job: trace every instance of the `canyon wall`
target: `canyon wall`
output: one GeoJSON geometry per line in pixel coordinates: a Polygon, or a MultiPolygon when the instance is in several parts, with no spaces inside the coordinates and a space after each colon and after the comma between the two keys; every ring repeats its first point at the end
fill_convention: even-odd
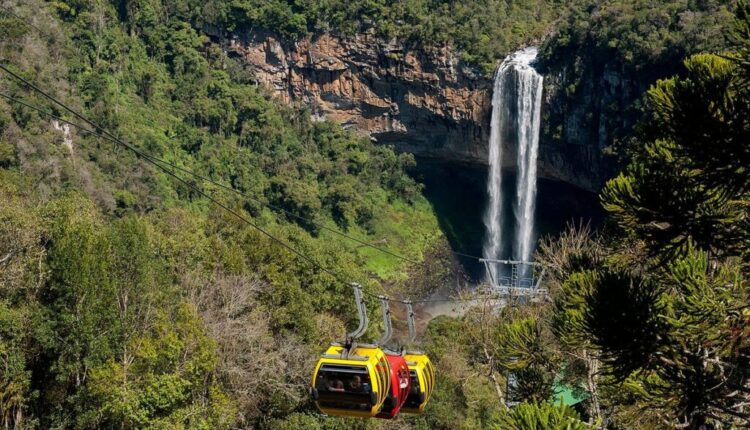
{"type": "MultiPolygon", "coordinates": [[[[310,108],[314,119],[331,119],[370,137],[380,143],[392,145],[398,150],[412,153],[420,157],[460,164],[487,165],[493,78],[464,63],[447,47],[428,50],[408,50],[398,42],[386,42],[367,34],[344,38],[328,34],[294,43],[284,42],[270,32],[254,31],[246,34],[235,34],[225,40],[225,47],[230,56],[241,58],[252,73],[258,84],[267,87],[280,99],[292,103],[300,103],[310,108]]],[[[573,145],[542,137],[539,159],[539,175],[544,178],[566,182],[588,190],[597,190],[603,179],[600,148],[596,145],[573,145]]],[[[514,168],[515,148],[507,147],[505,151],[508,168],[514,168]]]]}

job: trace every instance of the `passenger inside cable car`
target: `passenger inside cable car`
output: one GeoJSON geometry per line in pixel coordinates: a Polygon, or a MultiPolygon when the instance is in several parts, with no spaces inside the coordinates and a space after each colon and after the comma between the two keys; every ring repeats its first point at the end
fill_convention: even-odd
{"type": "Polygon", "coordinates": [[[319,405],[324,408],[367,411],[372,407],[371,400],[371,388],[369,372],[365,366],[357,366],[325,364],[320,368],[315,386],[317,387],[319,405]]]}
{"type": "Polygon", "coordinates": [[[407,354],[405,358],[409,367],[410,375],[410,391],[405,403],[402,408],[402,412],[415,414],[419,414],[423,413],[433,391],[435,382],[435,375],[434,368],[427,356],[423,354],[407,354]]]}
{"type": "MultiPolygon", "coordinates": [[[[319,359],[313,372],[310,390],[311,395],[320,411],[328,415],[360,417],[374,417],[381,409],[391,390],[390,368],[384,351],[377,345],[357,344],[356,339],[363,335],[367,328],[368,319],[361,286],[352,284],[358,309],[360,323],[357,329],[347,335],[345,343],[333,343],[319,359]]],[[[388,316],[387,301],[383,296],[384,315],[388,316]]]]}
{"type": "Polygon", "coordinates": [[[404,406],[405,408],[414,409],[418,409],[423,400],[421,396],[419,380],[416,371],[410,371],[410,388],[409,393],[404,406]]]}

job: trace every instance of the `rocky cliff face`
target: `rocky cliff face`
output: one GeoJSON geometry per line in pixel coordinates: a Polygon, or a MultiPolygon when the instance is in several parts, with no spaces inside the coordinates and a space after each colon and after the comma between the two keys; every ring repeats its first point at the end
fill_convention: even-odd
{"type": "MultiPolygon", "coordinates": [[[[292,43],[284,42],[271,33],[256,31],[249,34],[232,36],[226,44],[230,55],[242,57],[253,72],[259,84],[268,87],[281,99],[288,102],[299,102],[311,108],[314,118],[328,118],[367,135],[381,143],[394,145],[398,151],[413,152],[416,156],[452,162],[485,165],[487,161],[493,79],[464,64],[447,48],[414,52],[397,43],[388,43],[369,35],[342,38],[326,34],[315,39],[292,43]]],[[[542,177],[563,181],[588,189],[595,189],[602,182],[587,161],[576,159],[583,154],[558,145],[549,145],[543,140],[540,154],[539,173],[542,177]]],[[[505,148],[508,168],[515,164],[515,148],[505,148]]]]}
{"type": "Polygon", "coordinates": [[[641,116],[635,102],[660,75],[652,76],[644,73],[634,76],[606,61],[600,65],[581,71],[567,64],[545,67],[544,112],[542,122],[541,141],[547,148],[547,157],[555,157],[555,161],[547,160],[547,166],[556,169],[560,169],[560,175],[578,177],[569,177],[570,183],[590,182],[593,187],[615,174],[616,163],[613,158],[605,155],[614,143],[620,142],[631,134],[633,126],[641,116]]]}

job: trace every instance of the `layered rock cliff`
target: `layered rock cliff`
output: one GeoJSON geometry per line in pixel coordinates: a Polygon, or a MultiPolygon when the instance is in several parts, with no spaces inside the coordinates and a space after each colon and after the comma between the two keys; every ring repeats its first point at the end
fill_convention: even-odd
{"type": "MultiPolygon", "coordinates": [[[[234,35],[228,40],[226,47],[230,55],[241,57],[254,75],[258,83],[272,90],[278,98],[288,102],[299,102],[309,107],[315,118],[328,118],[367,135],[381,143],[394,145],[398,151],[413,152],[416,156],[445,161],[478,165],[487,164],[493,78],[461,62],[449,48],[415,51],[395,42],[388,43],[367,34],[346,38],[325,34],[313,40],[308,39],[295,43],[284,42],[270,32],[255,31],[248,34],[234,35]]],[[[540,176],[573,184],[582,188],[594,190],[601,184],[601,174],[592,164],[598,160],[598,148],[572,147],[542,140],[539,167],[540,176]]],[[[505,149],[508,168],[514,168],[515,148],[509,147],[505,149]]]]}

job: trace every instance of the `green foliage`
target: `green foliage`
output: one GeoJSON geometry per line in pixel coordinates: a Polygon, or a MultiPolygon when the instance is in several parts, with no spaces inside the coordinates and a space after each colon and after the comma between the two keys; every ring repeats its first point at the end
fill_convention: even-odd
{"type": "Polygon", "coordinates": [[[682,62],[685,57],[700,52],[715,52],[723,50],[727,46],[725,34],[732,20],[733,0],[690,1],[678,0],[653,1],[649,0],[583,0],[570,2],[555,30],[554,36],[546,39],[540,50],[540,64],[546,73],[545,90],[551,101],[543,123],[543,132],[547,140],[560,145],[567,144],[576,149],[588,144],[618,155],[622,146],[632,134],[634,125],[642,118],[642,96],[655,81],[682,71],[682,62]]]}
{"type": "Polygon", "coordinates": [[[589,340],[585,333],[586,308],[586,295],[590,293],[590,289],[596,274],[582,268],[578,270],[569,270],[567,278],[562,285],[561,290],[555,298],[555,311],[552,317],[551,327],[561,343],[567,347],[575,348],[581,346],[585,346],[589,340]]]}
{"type": "Polygon", "coordinates": [[[686,74],[680,79],[674,78],[659,82],[649,93],[649,98],[655,118],[654,123],[663,127],[647,131],[657,137],[674,143],[675,156],[711,187],[717,189],[717,193],[726,195],[746,192],[750,187],[750,173],[747,167],[750,163],[750,151],[745,143],[750,136],[750,128],[746,122],[749,115],[748,104],[742,102],[742,75],[735,61],[707,54],[693,56],[685,61],[686,74]],[[696,133],[699,129],[704,133],[696,133]]]}
{"type": "Polygon", "coordinates": [[[185,21],[214,25],[232,31],[240,32],[259,27],[270,29],[289,41],[296,41],[307,36],[313,36],[329,31],[346,35],[365,32],[371,32],[384,39],[399,38],[409,45],[436,48],[449,44],[462,51],[462,60],[485,67],[488,72],[495,68],[495,61],[520,46],[542,38],[549,30],[558,9],[572,2],[568,0],[534,0],[525,2],[476,0],[461,2],[448,2],[436,0],[411,0],[394,3],[382,0],[345,1],[341,0],[307,1],[275,0],[271,1],[245,0],[230,2],[215,0],[203,2],[169,0],[160,2],[160,7],[141,5],[127,8],[134,29],[139,31],[159,20],[156,16],[158,9],[177,11],[185,21]]]}
{"type": "Polygon", "coordinates": [[[431,322],[425,335],[428,347],[427,352],[435,361],[438,372],[438,389],[430,402],[427,420],[434,427],[467,428],[526,428],[513,426],[511,412],[504,412],[506,405],[525,400],[542,404],[552,398],[554,381],[562,371],[562,363],[550,332],[544,321],[543,308],[506,309],[498,310],[490,303],[482,303],[458,319],[440,317],[431,322]],[[466,374],[477,375],[466,379],[466,374]]]}
{"type": "MultiPolygon", "coordinates": [[[[40,244],[42,228],[35,209],[29,200],[13,195],[10,175],[5,175],[1,178],[4,185],[0,189],[0,271],[0,370],[0,423],[5,426],[13,425],[18,417],[26,417],[35,394],[32,388],[32,376],[29,366],[32,362],[28,346],[33,333],[30,321],[35,312],[35,303],[31,300],[45,275],[38,261],[46,255],[40,244]]],[[[35,425],[35,420],[31,417],[28,421],[30,426],[35,425]]]]}
{"type": "Polygon", "coordinates": [[[658,64],[679,61],[691,52],[710,51],[721,41],[723,29],[721,21],[732,18],[728,8],[730,2],[720,0],[701,2],[685,2],[674,0],[655,2],[644,0],[631,1],[609,0],[598,2],[585,0],[573,3],[564,23],[558,30],[558,35],[545,45],[545,57],[553,61],[565,61],[564,54],[581,53],[586,49],[595,49],[597,55],[588,55],[593,61],[610,60],[599,55],[615,55],[619,62],[638,68],[654,67],[658,64]]]}
{"type": "Polygon", "coordinates": [[[664,311],[664,305],[659,302],[660,288],[650,279],[631,274],[626,271],[604,269],[598,272],[586,274],[573,280],[572,289],[579,288],[586,300],[585,323],[587,332],[591,334],[593,342],[601,349],[603,359],[612,365],[611,370],[616,376],[623,378],[640,368],[648,366],[657,349],[657,344],[663,333],[664,328],[658,316],[664,311]]]}
{"type": "MultiPolygon", "coordinates": [[[[59,133],[41,116],[17,104],[0,103],[0,425],[34,428],[384,428],[392,423],[326,418],[315,413],[305,391],[315,354],[354,323],[348,287],[279,246],[275,242],[128,153],[94,137],[74,132],[72,148],[59,145],[59,133]]],[[[560,30],[543,51],[551,70],[566,70],[565,90],[571,98],[587,92],[586,80],[614,67],[651,81],[655,73],[666,74],[686,53],[720,47],[719,30],[728,10],[724,2],[421,1],[404,2],[153,0],[30,2],[10,8],[50,33],[44,35],[2,13],[0,51],[14,68],[139,148],[247,193],[249,200],[206,186],[220,201],[347,278],[388,280],[388,289],[425,293],[448,278],[443,266],[406,273],[403,267],[372,251],[347,246],[319,225],[341,228],[363,240],[382,239],[388,248],[418,258],[425,253],[447,267],[435,219],[417,184],[405,173],[415,159],[351,134],[334,124],[311,122],[309,112],[272,101],[206,32],[266,27],[292,40],[330,30],[347,34],[363,31],[406,40],[409,47],[454,45],[462,50],[462,60],[492,68],[498,57],[545,34],[561,6],[572,6],[560,30]]],[[[481,304],[459,319],[438,318],[427,327],[425,347],[438,369],[437,388],[425,416],[395,421],[402,428],[587,429],[573,410],[548,403],[560,381],[588,391],[587,413],[594,423],[600,415],[621,428],[747,426],[748,344],[748,121],[748,8],[740,4],[733,52],[689,58],[682,77],[662,81],[649,92],[648,121],[629,151],[630,165],[602,194],[614,227],[612,237],[569,236],[564,252],[548,250],[554,306],[539,304],[496,312],[481,304]],[[535,401],[506,410],[509,376],[516,396],[535,401]]],[[[1,91],[44,104],[22,87],[3,81],[1,91]]]]}
{"type": "Polygon", "coordinates": [[[0,142],[0,167],[7,168],[11,167],[11,166],[15,165],[16,161],[15,152],[13,146],[8,143],[0,142]]]}
{"type": "Polygon", "coordinates": [[[731,61],[710,55],[698,55],[684,62],[688,73],[684,78],[674,78],[660,82],[648,93],[653,116],[644,133],[652,140],[634,153],[626,172],[608,183],[602,194],[603,204],[621,228],[643,239],[651,253],[658,253],[665,258],[684,250],[690,240],[700,248],[723,254],[737,254],[749,238],[746,219],[747,207],[743,197],[747,195],[750,178],[747,171],[748,155],[746,142],[750,132],[748,103],[733,87],[738,75],[737,69],[731,61]]]}
{"type": "Polygon", "coordinates": [[[569,406],[551,404],[546,402],[538,403],[528,403],[524,402],[514,407],[502,415],[498,428],[502,430],[583,430],[591,428],[580,420],[580,416],[569,406]]]}
{"type": "MultiPolygon", "coordinates": [[[[748,295],[748,234],[747,209],[750,202],[746,157],[750,101],[742,63],[747,52],[741,37],[735,40],[739,50],[720,57],[708,54],[692,56],[685,61],[686,75],[661,81],[649,91],[649,116],[629,151],[630,162],[625,171],[606,185],[601,198],[617,230],[603,253],[586,268],[570,267],[556,302],[553,327],[569,345],[594,349],[604,365],[603,373],[615,378],[602,378],[604,401],[613,422],[628,427],[647,428],[661,422],[690,429],[747,427],[750,417],[743,407],[749,395],[738,388],[747,385],[750,378],[746,357],[750,343],[746,328],[748,295]]],[[[739,5],[735,35],[741,36],[749,18],[745,5],[739,5]]]]}
{"type": "Polygon", "coordinates": [[[737,260],[728,260],[709,267],[707,254],[690,247],[684,255],[656,274],[638,275],[600,267],[594,272],[572,275],[570,289],[577,290],[586,300],[583,327],[578,328],[579,336],[588,335],[612,374],[641,402],[648,403],[672,420],[694,423],[705,423],[708,419],[732,421],[730,417],[719,418],[736,403],[731,388],[744,384],[750,376],[740,358],[748,347],[747,336],[743,328],[748,291],[737,260]],[[726,367],[736,370],[724,374],[726,367]],[[717,387],[708,391],[707,386],[717,387]]]}
{"type": "Polygon", "coordinates": [[[30,373],[27,369],[27,364],[24,349],[25,336],[27,335],[26,318],[28,314],[28,309],[11,307],[6,303],[0,301],[0,370],[0,419],[0,424],[9,425],[15,421],[16,416],[25,414],[30,399],[31,385],[30,373]]]}
{"type": "Polygon", "coordinates": [[[48,262],[50,278],[42,292],[49,315],[43,329],[46,333],[38,339],[50,356],[55,358],[52,364],[58,382],[78,384],[85,378],[86,369],[99,363],[112,353],[115,346],[114,336],[103,334],[100,327],[108,327],[116,334],[121,328],[116,318],[115,310],[117,305],[113,280],[109,275],[111,268],[109,253],[109,244],[103,234],[103,221],[92,203],[80,195],[74,194],[55,202],[43,216],[49,226],[48,234],[51,245],[48,252],[48,262]],[[62,343],[56,336],[62,336],[62,343]]]}
{"type": "Polygon", "coordinates": [[[743,70],[741,76],[739,85],[740,89],[746,93],[750,84],[750,56],[750,6],[745,0],[738,2],[737,11],[737,18],[731,38],[735,45],[735,49],[738,53],[733,59],[743,70]]]}
{"type": "Polygon", "coordinates": [[[345,419],[329,417],[323,418],[316,415],[305,413],[294,413],[284,419],[278,419],[271,423],[267,428],[275,430],[294,430],[303,428],[313,430],[335,430],[358,429],[370,428],[362,420],[354,419],[345,419]]]}
{"type": "MultiPolygon", "coordinates": [[[[90,429],[122,422],[144,428],[186,427],[191,428],[225,428],[235,421],[237,408],[234,398],[229,398],[221,375],[229,372],[219,360],[215,339],[221,340],[227,325],[219,325],[208,338],[201,319],[210,317],[213,324],[225,324],[213,313],[199,316],[188,300],[204,305],[188,287],[195,282],[206,282],[202,275],[218,269],[255,273],[270,282],[254,294],[253,319],[243,324],[242,332],[263,320],[270,333],[254,347],[264,351],[261,367],[273,370],[289,359],[298,366],[285,365],[290,381],[278,381],[296,387],[308,381],[310,360],[322,345],[296,346],[302,354],[278,357],[274,335],[303,338],[309,342],[337,337],[320,323],[322,314],[354,315],[352,303],[341,304],[341,297],[349,291],[342,285],[333,290],[331,277],[295,263],[293,255],[281,252],[273,242],[233,219],[175,209],[150,216],[131,215],[107,222],[92,202],[76,192],[44,204],[38,214],[13,197],[4,197],[2,208],[2,243],[14,246],[0,250],[12,253],[6,270],[0,271],[2,283],[0,359],[5,363],[3,410],[6,422],[13,423],[18,416],[47,428],[62,424],[90,429]],[[31,381],[43,379],[46,383],[36,391],[32,390],[31,381]],[[47,251],[37,248],[40,236],[48,242],[47,251]],[[42,409],[46,413],[24,417],[30,411],[42,409]],[[261,317],[272,307],[273,318],[261,317]]],[[[300,403],[299,395],[262,388],[265,414],[284,413],[300,403]]],[[[341,268],[351,264],[340,249],[334,243],[319,250],[341,268]]],[[[311,255],[318,245],[310,238],[300,243],[311,255]]],[[[236,306],[234,296],[226,296],[224,306],[236,306]]],[[[341,323],[335,323],[337,333],[344,333],[341,323]]],[[[250,293],[233,290],[232,295],[250,293]]],[[[223,355],[233,352],[224,346],[223,355]]]]}
{"type": "MultiPolygon", "coordinates": [[[[349,288],[224,211],[212,207],[194,191],[108,142],[72,129],[72,147],[63,146],[61,135],[45,118],[20,105],[0,103],[0,261],[0,424],[11,428],[21,422],[29,428],[200,428],[257,427],[299,411],[329,429],[331,423],[311,414],[306,390],[311,361],[327,341],[337,340],[356,314],[349,288]],[[196,285],[234,276],[256,280],[258,288],[206,299],[196,285]],[[233,313],[239,300],[246,312],[233,313]]],[[[310,222],[344,230],[365,241],[384,240],[392,250],[419,258],[423,250],[440,238],[435,218],[416,184],[405,172],[414,159],[359,137],[334,124],[312,122],[307,111],[275,103],[187,17],[197,9],[198,2],[55,2],[50,9],[38,1],[9,8],[50,33],[12,32],[0,40],[0,50],[16,70],[138,148],[248,194],[248,199],[204,186],[207,192],[322,264],[352,279],[372,279],[371,266],[387,277],[404,278],[402,263],[355,247],[310,222]]],[[[8,80],[1,83],[2,91],[45,107],[47,102],[8,80]]],[[[370,290],[378,286],[373,279],[364,285],[370,290]]]]}
{"type": "Polygon", "coordinates": [[[232,403],[212,377],[217,365],[214,343],[205,334],[195,309],[185,303],[176,307],[172,315],[164,315],[161,311],[155,316],[153,326],[148,332],[132,337],[124,351],[122,361],[110,360],[90,370],[85,396],[89,401],[90,412],[81,414],[77,424],[87,428],[119,425],[141,428],[166,428],[209,429],[230,428],[233,418],[232,403]]]}
{"type": "Polygon", "coordinates": [[[555,349],[552,345],[547,329],[538,316],[534,315],[525,316],[506,313],[502,316],[509,320],[499,323],[495,329],[494,356],[498,366],[505,372],[512,375],[514,386],[508,394],[511,401],[527,400],[537,402],[542,402],[552,397],[554,380],[559,369],[555,349]]]}
{"type": "Polygon", "coordinates": [[[667,283],[673,290],[668,296],[669,310],[664,316],[672,339],[677,340],[678,345],[670,345],[665,355],[674,360],[659,364],[657,374],[663,380],[669,382],[669,390],[677,389],[683,395],[679,398],[674,398],[663,385],[652,388],[651,392],[663,399],[682,416],[698,413],[707,414],[733,407],[731,388],[746,383],[750,375],[742,359],[737,360],[750,349],[746,330],[748,291],[746,281],[737,260],[724,261],[717,267],[709,267],[707,253],[691,250],[686,255],[671,266],[667,283]],[[717,358],[704,365],[701,353],[717,358]],[[736,373],[724,374],[726,366],[737,369],[736,373]],[[723,386],[728,388],[715,390],[704,390],[709,386],[723,386]]]}
{"type": "Polygon", "coordinates": [[[481,347],[474,341],[481,329],[474,321],[439,317],[429,324],[425,337],[427,345],[426,351],[436,364],[437,387],[427,408],[425,420],[429,428],[455,428],[459,429],[490,428],[496,425],[502,405],[498,401],[494,383],[486,376],[487,368],[479,363],[476,348],[481,347]],[[477,377],[466,378],[472,372],[477,372],[477,377]]]}

